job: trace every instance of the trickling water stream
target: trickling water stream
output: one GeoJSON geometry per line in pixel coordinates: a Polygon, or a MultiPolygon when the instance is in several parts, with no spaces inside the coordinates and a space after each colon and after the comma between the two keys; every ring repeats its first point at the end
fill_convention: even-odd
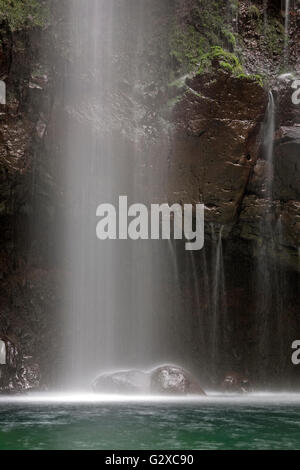
{"type": "Polygon", "coordinates": [[[272,188],[274,172],[274,160],[273,162],[274,154],[274,147],[275,125],[276,127],[275,119],[276,111],[274,97],[271,90],[269,93],[269,100],[267,112],[267,117],[265,127],[265,137],[264,141],[265,149],[265,156],[267,167],[266,178],[267,176],[266,187],[266,191],[267,197],[272,197],[272,188]]]}
{"type": "Polygon", "coordinates": [[[290,17],[290,0],[285,0],[285,34],[284,53],[284,61],[285,65],[288,65],[289,57],[289,37],[290,17]]]}
{"type": "Polygon", "coordinates": [[[212,236],[214,251],[212,273],[212,295],[211,302],[212,306],[211,335],[211,347],[212,367],[214,370],[215,377],[217,377],[218,363],[223,359],[219,356],[221,351],[224,350],[223,345],[224,335],[226,328],[226,305],[225,282],[223,250],[223,243],[222,239],[224,226],[220,227],[218,232],[216,232],[215,228],[212,224],[212,236]]]}
{"type": "Polygon", "coordinates": [[[267,27],[268,21],[268,0],[264,0],[263,3],[264,19],[264,34],[266,34],[267,27]]]}

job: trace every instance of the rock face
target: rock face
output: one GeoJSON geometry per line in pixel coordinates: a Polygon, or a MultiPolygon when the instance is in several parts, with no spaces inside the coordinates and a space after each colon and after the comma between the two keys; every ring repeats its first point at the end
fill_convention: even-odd
{"type": "Polygon", "coordinates": [[[160,395],[205,395],[197,380],[188,372],[181,368],[176,366],[167,365],[154,369],[149,372],[144,372],[136,370],[123,371],[112,373],[102,374],[95,380],[92,386],[94,391],[99,393],[120,394],[148,394],[150,393],[160,395]]]}
{"type": "Polygon", "coordinates": [[[40,369],[38,364],[34,362],[33,358],[29,356],[23,356],[10,341],[6,340],[5,342],[6,356],[6,364],[0,365],[0,394],[21,393],[33,390],[38,390],[40,385],[40,369]]]}
{"type": "Polygon", "coordinates": [[[234,224],[250,177],[252,169],[256,162],[260,143],[259,134],[261,123],[264,117],[267,101],[266,91],[254,80],[248,79],[238,79],[221,70],[215,70],[213,74],[200,74],[186,81],[187,89],[174,108],[173,115],[176,126],[176,130],[174,134],[172,158],[170,172],[170,199],[175,202],[204,203],[206,207],[206,220],[222,224],[234,224]]]}
{"type": "Polygon", "coordinates": [[[50,333],[56,296],[57,280],[55,276],[56,269],[47,258],[47,253],[50,246],[47,233],[50,227],[54,212],[50,194],[53,188],[53,182],[49,165],[45,156],[46,152],[44,139],[51,112],[51,93],[47,75],[47,69],[39,52],[41,45],[41,30],[27,28],[23,31],[11,31],[7,23],[0,24],[0,79],[5,81],[7,92],[6,105],[0,105],[0,225],[1,229],[0,242],[0,339],[5,342],[7,351],[7,364],[1,366],[0,393],[17,393],[38,388],[47,382],[45,370],[52,366],[48,356],[49,350],[50,333]]]}
{"type": "Polygon", "coordinates": [[[284,126],[280,127],[276,135],[275,148],[274,182],[274,186],[273,195],[274,199],[283,201],[300,200],[300,130],[300,123],[298,126],[294,125],[288,127],[284,126]]]}

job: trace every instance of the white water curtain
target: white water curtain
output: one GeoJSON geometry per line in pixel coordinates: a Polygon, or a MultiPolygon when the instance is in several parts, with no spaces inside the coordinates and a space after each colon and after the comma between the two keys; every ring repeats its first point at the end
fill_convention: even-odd
{"type": "Polygon", "coordinates": [[[6,364],[6,348],[5,344],[1,339],[0,342],[0,365],[2,365],[6,364]]]}

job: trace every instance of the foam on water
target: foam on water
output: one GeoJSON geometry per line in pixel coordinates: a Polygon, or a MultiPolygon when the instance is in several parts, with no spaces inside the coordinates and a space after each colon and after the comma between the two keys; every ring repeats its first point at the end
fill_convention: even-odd
{"type": "Polygon", "coordinates": [[[238,406],[242,404],[250,404],[283,405],[281,404],[291,405],[300,403],[300,393],[293,393],[287,392],[273,393],[268,391],[245,394],[222,394],[218,392],[211,391],[205,396],[197,396],[197,395],[181,397],[177,396],[137,395],[116,395],[85,393],[71,393],[43,394],[30,394],[26,396],[6,396],[0,397],[0,404],[6,403],[25,404],[83,404],[88,403],[92,404],[119,403],[133,403],[158,404],[162,403],[187,404],[192,403],[227,404],[234,404],[238,406]]]}

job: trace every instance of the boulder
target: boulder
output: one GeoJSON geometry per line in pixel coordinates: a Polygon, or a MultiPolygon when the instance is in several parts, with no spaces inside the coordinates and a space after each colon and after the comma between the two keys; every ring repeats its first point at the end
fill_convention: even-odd
{"type": "Polygon", "coordinates": [[[92,385],[93,390],[98,393],[121,394],[148,394],[150,393],[160,395],[187,395],[191,394],[198,395],[205,395],[197,380],[188,372],[182,368],[170,365],[165,365],[146,372],[135,370],[120,371],[102,374],[96,379],[92,385]]]}
{"type": "Polygon", "coordinates": [[[196,379],[188,372],[182,368],[170,365],[166,365],[158,368],[152,371],[151,376],[151,392],[155,394],[180,395],[187,395],[191,394],[198,395],[206,395],[202,389],[196,379]]]}

